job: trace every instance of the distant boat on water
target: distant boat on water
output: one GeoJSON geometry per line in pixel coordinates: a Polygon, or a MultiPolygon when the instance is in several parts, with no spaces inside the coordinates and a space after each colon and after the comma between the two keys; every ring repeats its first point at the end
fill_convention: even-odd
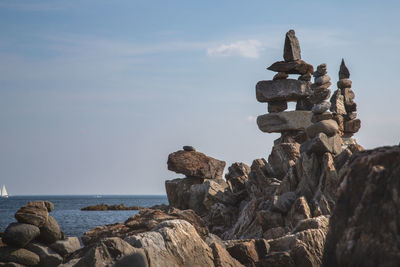
{"type": "Polygon", "coordinates": [[[9,196],[6,189],[5,185],[2,185],[1,192],[1,196],[0,194],[1,198],[8,198],[9,196]]]}

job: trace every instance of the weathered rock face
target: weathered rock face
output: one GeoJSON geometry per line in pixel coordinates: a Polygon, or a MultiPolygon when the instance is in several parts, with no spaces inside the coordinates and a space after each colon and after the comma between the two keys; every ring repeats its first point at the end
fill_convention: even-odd
{"type": "Polygon", "coordinates": [[[311,125],[311,121],[312,113],[309,111],[290,111],[286,112],[272,113],[262,115],[257,117],[257,125],[261,131],[271,133],[275,132],[290,131],[303,131],[311,125]]]}
{"type": "Polygon", "coordinates": [[[142,251],[143,250],[135,248],[120,238],[114,237],[104,239],[97,243],[83,248],[75,252],[67,258],[66,262],[67,263],[59,266],[73,266],[77,267],[96,266],[102,267],[108,266],[112,266],[116,262],[121,259],[125,256],[142,251]]]}
{"type": "Polygon", "coordinates": [[[189,177],[205,178],[210,179],[221,179],[224,168],[226,163],[208,156],[202,153],[194,151],[188,151],[180,150],[169,155],[167,165],[168,163],[168,170],[183,174],[189,177]]]}
{"type": "Polygon", "coordinates": [[[149,260],[150,266],[158,266],[162,267],[175,266],[214,266],[214,259],[212,250],[201,238],[194,227],[184,220],[172,220],[163,222],[156,226],[152,231],[130,236],[124,239],[134,247],[141,248],[145,250],[149,260]]]}
{"type": "Polygon", "coordinates": [[[59,240],[54,243],[50,246],[50,248],[58,253],[62,256],[72,253],[81,248],[80,242],[78,238],[79,237],[68,237],[62,240],[59,240]]]}
{"type": "Polygon", "coordinates": [[[236,196],[241,198],[245,198],[247,193],[246,188],[246,183],[248,179],[248,176],[251,170],[249,166],[243,163],[239,162],[233,164],[228,168],[228,172],[225,176],[226,180],[232,191],[236,196]]]}
{"type": "Polygon", "coordinates": [[[63,258],[58,254],[48,247],[45,246],[38,243],[30,243],[26,248],[30,251],[38,255],[40,259],[40,266],[47,267],[57,266],[61,264],[63,262],[63,258]]]}
{"type": "Polygon", "coordinates": [[[82,237],[82,242],[86,245],[94,244],[103,238],[112,237],[117,237],[124,238],[127,236],[149,231],[160,223],[167,220],[179,219],[186,220],[192,224],[201,236],[207,235],[208,231],[203,220],[191,210],[180,210],[172,208],[167,210],[147,209],[142,210],[137,214],[131,217],[123,223],[119,223],[96,227],[85,233],[82,237]]]}
{"type": "Polygon", "coordinates": [[[399,193],[400,189],[400,146],[384,147],[362,152],[352,157],[341,173],[341,183],[339,196],[331,219],[324,257],[324,266],[398,266],[400,261],[399,236],[399,229],[400,221],[399,217],[400,203],[399,193]]]}
{"type": "Polygon", "coordinates": [[[312,91],[310,87],[310,83],[305,81],[290,79],[282,79],[284,80],[266,81],[259,81],[256,86],[256,96],[258,101],[260,102],[285,101],[295,101],[299,99],[304,98],[311,95],[312,91]]]}
{"type": "Polygon", "coordinates": [[[33,225],[21,223],[11,223],[6,229],[2,237],[3,242],[9,245],[19,247],[24,247],[30,242],[34,239],[39,236],[40,232],[39,228],[33,225]]]}

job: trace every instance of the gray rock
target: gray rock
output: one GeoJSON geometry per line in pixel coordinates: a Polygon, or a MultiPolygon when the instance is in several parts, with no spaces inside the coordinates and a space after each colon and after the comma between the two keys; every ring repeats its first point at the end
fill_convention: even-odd
{"type": "Polygon", "coordinates": [[[311,84],[311,88],[315,94],[316,91],[317,92],[322,91],[327,89],[331,86],[331,82],[326,82],[328,83],[320,84],[314,84],[316,83],[311,84]]]}
{"type": "Polygon", "coordinates": [[[327,90],[323,90],[316,92],[318,91],[314,91],[314,94],[309,97],[309,101],[314,104],[316,104],[320,103],[325,100],[329,99],[331,92],[328,88],[327,90]]]}
{"type": "Polygon", "coordinates": [[[330,102],[325,100],[318,104],[315,104],[312,109],[312,112],[315,114],[320,114],[325,112],[330,109],[331,104],[330,102]]]}
{"type": "Polygon", "coordinates": [[[207,156],[203,153],[192,151],[187,151],[181,150],[170,154],[167,161],[168,169],[177,173],[181,173],[189,177],[194,177],[211,179],[215,179],[222,178],[222,174],[226,163],[217,159],[207,156]]]}
{"type": "Polygon", "coordinates": [[[283,56],[285,61],[292,61],[301,59],[301,52],[298,38],[295,35],[295,31],[293,30],[289,30],[286,34],[284,49],[284,54],[283,56]]]}
{"type": "Polygon", "coordinates": [[[149,262],[151,266],[167,267],[172,266],[214,266],[214,259],[212,250],[201,238],[194,227],[186,221],[182,220],[169,220],[161,223],[152,230],[152,231],[130,236],[125,238],[128,243],[135,247],[144,249],[148,257],[149,262]]]}
{"type": "Polygon", "coordinates": [[[304,74],[300,76],[299,76],[298,80],[307,81],[311,81],[311,77],[312,77],[311,73],[308,73],[304,74]]]}
{"type": "Polygon", "coordinates": [[[310,82],[303,81],[291,79],[283,79],[285,80],[267,81],[259,81],[256,86],[256,97],[259,102],[284,101],[295,101],[302,98],[306,97],[312,94],[312,91],[310,87],[310,82]]]}
{"type": "Polygon", "coordinates": [[[46,223],[41,227],[40,228],[40,240],[45,243],[47,244],[51,244],[57,241],[58,240],[62,239],[63,235],[63,234],[57,222],[52,216],[48,216],[48,219],[46,223]]]}
{"type": "Polygon", "coordinates": [[[141,250],[129,255],[128,255],[122,258],[116,262],[113,266],[114,267],[133,267],[131,266],[138,267],[149,267],[147,257],[143,250],[141,250]]]}
{"type": "Polygon", "coordinates": [[[6,246],[4,247],[0,247],[0,262],[8,262],[17,263],[19,264],[31,266],[38,265],[40,261],[40,259],[38,255],[26,249],[22,248],[14,248],[6,246]]]}
{"type": "Polygon", "coordinates": [[[305,230],[312,229],[322,229],[325,231],[327,231],[329,226],[329,216],[325,216],[324,215],[320,216],[312,218],[307,218],[300,221],[298,223],[292,232],[294,234],[305,230]]]}
{"type": "Polygon", "coordinates": [[[313,105],[308,99],[308,97],[304,98],[302,98],[297,100],[296,106],[296,110],[304,110],[311,111],[311,110],[313,106],[313,105]]]}
{"type": "Polygon", "coordinates": [[[345,64],[344,59],[342,59],[339,72],[339,77],[340,81],[342,79],[349,79],[350,77],[350,73],[346,65],[345,64]]]}
{"type": "Polygon", "coordinates": [[[44,201],[44,203],[49,213],[50,212],[54,210],[54,204],[52,202],[48,201],[44,201]]]}
{"type": "Polygon", "coordinates": [[[309,64],[302,60],[295,60],[297,61],[292,61],[288,62],[284,61],[277,61],[267,68],[269,70],[277,72],[283,72],[287,74],[298,74],[303,75],[308,73],[312,73],[314,71],[313,66],[309,64]]]}
{"type": "Polygon", "coordinates": [[[297,159],[300,155],[300,144],[296,143],[281,143],[283,144],[274,145],[268,159],[268,161],[271,165],[277,177],[283,177],[294,164],[297,159]]]}
{"type": "Polygon", "coordinates": [[[352,84],[352,81],[348,79],[342,79],[337,82],[337,87],[341,89],[347,88],[351,88],[352,84]]]}
{"type": "Polygon", "coordinates": [[[39,228],[36,226],[30,224],[18,223],[11,223],[6,229],[2,237],[3,242],[9,245],[19,247],[25,247],[28,243],[34,239],[39,236],[40,232],[39,228]]]}
{"type": "Polygon", "coordinates": [[[287,109],[288,106],[286,101],[270,101],[272,102],[268,102],[268,112],[270,113],[274,113],[281,112],[287,109]]]}
{"type": "Polygon", "coordinates": [[[63,258],[58,254],[55,252],[50,248],[38,243],[31,243],[25,248],[27,249],[32,252],[33,252],[39,256],[40,260],[40,266],[47,267],[57,266],[61,264],[63,262],[63,258]]]}
{"type": "Polygon", "coordinates": [[[313,124],[306,129],[307,136],[310,138],[314,138],[318,133],[324,133],[329,137],[330,137],[338,133],[338,129],[339,129],[337,122],[333,120],[324,120],[313,124]]]}
{"type": "Polygon", "coordinates": [[[173,207],[184,210],[189,208],[189,205],[191,197],[190,189],[192,185],[199,184],[203,183],[203,179],[199,178],[176,178],[178,179],[169,180],[165,181],[165,186],[169,204],[173,207]]]}
{"type": "Polygon", "coordinates": [[[324,75],[319,77],[315,79],[314,84],[318,85],[322,85],[327,83],[330,82],[331,79],[329,75],[327,74],[324,75]]]}
{"type": "Polygon", "coordinates": [[[290,209],[292,205],[296,199],[296,195],[295,192],[286,192],[281,195],[277,196],[274,196],[273,205],[273,206],[272,210],[275,211],[281,212],[282,214],[286,214],[290,209]]]}
{"type": "Polygon", "coordinates": [[[68,260],[65,266],[83,267],[90,266],[111,266],[124,257],[138,252],[143,250],[136,248],[132,247],[130,244],[120,238],[116,237],[102,239],[100,242],[88,246],[81,249],[75,252],[68,260]]]}
{"type": "Polygon", "coordinates": [[[321,155],[327,152],[331,153],[335,155],[339,154],[341,151],[341,144],[339,135],[335,135],[331,137],[327,137],[327,135],[323,133],[318,133],[314,138],[302,144],[301,148],[301,152],[305,152],[308,151],[314,153],[318,155],[321,155]]]}
{"type": "Polygon", "coordinates": [[[274,74],[273,80],[277,80],[286,79],[288,78],[288,74],[284,72],[278,72],[275,76],[274,74]]]}
{"type": "Polygon", "coordinates": [[[72,253],[81,248],[80,242],[78,238],[79,237],[68,237],[62,240],[58,240],[49,247],[61,255],[64,256],[68,254],[72,253]]]}
{"type": "Polygon", "coordinates": [[[264,132],[273,133],[271,132],[293,131],[304,130],[311,125],[312,112],[308,111],[289,111],[287,112],[283,112],[267,114],[258,116],[257,120],[257,124],[260,130],[264,132]]]}
{"type": "Polygon", "coordinates": [[[321,75],[325,75],[327,72],[327,65],[324,63],[317,66],[317,72],[321,75]]]}
{"type": "Polygon", "coordinates": [[[323,112],[325,113],[317,114],[313,114],[312,119],[311,118],[312,123],[314,123],[324,120],[328,120],[332,119],[332,113],[328,112],[323,112]]]}

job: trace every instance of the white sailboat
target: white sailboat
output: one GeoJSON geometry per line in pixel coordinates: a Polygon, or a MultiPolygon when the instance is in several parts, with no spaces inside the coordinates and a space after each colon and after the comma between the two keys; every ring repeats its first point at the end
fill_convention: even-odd
{"type": "Polygon", "coordinates": [[[0,196],[3,198],[8,198],[9,196],[6,189],[5,185],[2,185],[1,191],[1,195],[0,196]]]}

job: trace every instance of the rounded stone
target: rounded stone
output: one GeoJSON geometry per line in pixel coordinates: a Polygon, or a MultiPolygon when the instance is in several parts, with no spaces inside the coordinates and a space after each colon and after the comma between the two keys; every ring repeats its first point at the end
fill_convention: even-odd
{"type": "Polygon", "coordinates": [[[183,146],[183,150],[186,151],[196,151],[196,149],[192,146],[183,146]]]}
{"type": "Polygon", "coordinates": [[[6,229],[2,237],[3,242],[9,245],[19,247],[24,247],[31,241],[37,237],[40,233],[40,231],[38,227],[30,224],[18,223],[11,223],[6,229]]]}
{"type": "Polygon", "coordinates": [[[320,103],[313,106],[312,111],[315,114],[320,114],[325,112],[330,109],[331,103],[328,101],[325,100],[320,103]]]}
{"type": "Polygon", "coordinates": [[[310,138],[314,138],[316,136],[320,133],[324,133],[325,134],[329,137],[333,136],[338,133],[339,127],[336,121],[334,120],[323,120],[313,124],[306,129],[307,136],[310,138]]]}
{"type": "Polygon", "coordinates": [[[346,88],[351,88],[352,84],[352,81],[348,79],[342,79],[337,82],[337,87],[341,89],[346,88]]]}
{"type": "Polygon", "coordinates": [[[41,227],[40,228],[40,240],[45,243],[47,244],[51,244],[61,239],[63,234],[56,220],[51,216],[49,216],[47,222],[41,227]]]}
{"type": "Polygon", "coordinates": [[[324,75],[317,78],[316,77],[314,83],[318,85],[322,85],[326,83],[330,82],[331,79],[329,75],[326,74],[324,75]]]}

